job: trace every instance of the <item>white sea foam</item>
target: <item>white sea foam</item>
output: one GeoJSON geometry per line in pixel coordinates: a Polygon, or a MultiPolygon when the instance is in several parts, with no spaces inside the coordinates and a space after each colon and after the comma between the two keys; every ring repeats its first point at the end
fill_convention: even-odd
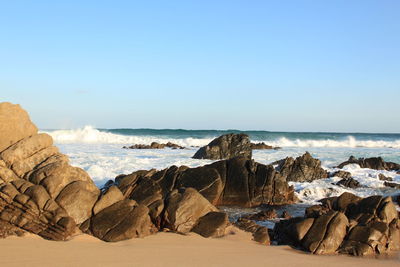
{"type": "MultiPolygon", "coordinates": [[[[56,143],[71,144],[76,143],[109,144],[149,144],[154,141],[164,143],[170,141],[183,146],[203,146],[209,143],[214,138],[180,138],[152,136],[124,135],[101,131],[91,126],[85,126],[84,128],[69,130],[44,131],[52,136],[56,143]]],[[[387,141],[385,140],[358,140],[352,136],[348,136],[342,140],[337,140],[327,139],[323,140],[291,139],[284,137],[279,138],[275,140],[264,140],[263,142],[273,146],[286,147],[296,147],[303,148],[312,147],[321,148],[325,147],[332,148],[355,148],[359,147],[370,148],[400,148],[400,140],[387,141]]]]}

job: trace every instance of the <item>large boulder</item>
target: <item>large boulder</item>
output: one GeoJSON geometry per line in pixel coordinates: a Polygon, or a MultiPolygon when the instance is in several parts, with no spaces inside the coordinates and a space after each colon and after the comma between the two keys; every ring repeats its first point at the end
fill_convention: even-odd
{"type": "Polygon", "coordinates": [[[310,182],[317,179],[328,178],[329,174],[326,170],[322,168],[320,160],[313,158],[310,153],[307,152],[301,156],[296,158],[289,157],[280,161],[274,163],[278,164],[277,169],[286,179],[287,181],[302,182],[310,182]]]}
{"type": "Polygon", "coordinates": [[[8,224],[28,232],[34,233],[46,238],[56,240],[66,240],[76,231],[76,226],[91,217],[94,204],[97,202],[100,192],[86,172],[81,169],[70,166],[67,157],[59,152],[50,136],[44,133],[38,134],[36,126],[31,122],[28,115],[20,106],[7,103],[0,103],[0,212],[0,218],[4,225],[8,224]]]}
{"type": "Polygon", "coordinates": [[[348,160],[338,165],[338,168],[342,168],[347,165],[350,164],[357,164],[362,168],[366,168],[379,170],[398,171],[400,170],[400,164],[399,164],[392,162],[388,162],[384,161],[381,157],[361,158],[358,158],[358,159],[353,156],[351,156],[348,160]]]}
{"type": "Polygon", "coordinates": [[[179,233],[187,233],[191,231],[195,226],[200,218],[211,212],[218,210],[206,199],[193,188],[181,188],[181,189],[172,191],[169,195],[166,200],[166,206],[164,215],[164,219],[165,227],[179,233]]]}
{"type": "Polygon", "coordinates": [[[222,212],[209,212],[198,220],[197,224],[192,228],[192,232],[198,233],[199,234],[204,237],[220,237],[224,236],[226,227],[227,227],[229,223],[228,216],[226,213],[222,212]]]}
{"type": "Polygon", "coordinates": [[[219,137],[215,139],[205,146],[200,148],[195,154],[192,158],[199,159],[210,159],[215,160],[228,159],[239,156],[242,156],[250,160],[252,156],[252,152],[251,143],[249,137],[245,134],[227,134],[219,137]]]}
{"type": "Polygon", "coordinates": [[[1,134],[0,143],[0,152],[4,150],[8,147],[23,139],[33,135],[37,133],[38,129],[31,121],[27,112],[18,105],[13,104],[6,102],[2,102],[4,103],[0,103],[0,136],[1,134]]]}

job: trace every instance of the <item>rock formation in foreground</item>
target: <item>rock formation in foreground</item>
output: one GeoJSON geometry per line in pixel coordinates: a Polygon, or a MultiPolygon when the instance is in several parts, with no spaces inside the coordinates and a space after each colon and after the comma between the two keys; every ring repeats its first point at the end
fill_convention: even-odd
{"type": "MultiPolygon", "coordinates": [[[[188,188],[179,188],[165,194],[155,203],[139,197],[137,201],[124,195],[118,187],[112,186],[100,191],[95,185],[86,172],[79,168],[69,165],[67,157],[59,152],[53,144],[52,138],[46,134],[39,134],[36,127],[30,120],[28,115],[20,106],[7,103],[0,103],[0,237],[5,237],[9,235],[19,235],[30,232],[51,240],[67,240],[72,236],[82,231],[93,235],[105,241],[118,241],[138,237],[144,237],[166,227],[173,231],[185,233],[193,229],[200,234],[206,236],[220,236],[228,223],[221,214],[214,215],[219,212],[213,205],[194,189],[188,188]],[[210,218],[221,217],[218,223],[210,222],[210,218]]],[[[137,194],[144,194],[152,187],[144,187],[142,192],[137,194]]],[[[156,193],[153,197],[159,197],[156,193]]]]}
{"type": "Polygon", "coordinates": [[[353,156],[351,156],[348,160],[338,165],[338,168],[342,168],[347,165],[350,164],[357,164],[362,168],[366,168],[378,170],[396,171],[400,171],[400,164],[399,164],[392,162],[385,162],[381,157],[361,158],[358,159],[353,156]]]}
{"type": "Polygon", "coordinates": [[[356,255],[367,255],[378,254],[400,249],[400,225],[398,212],[390,197],[373,196],[365,198],[360,198],[350,193],[345,193],[338,197],[334,197],[322,200],[322,205],[312,206],[306,210],[306,214],[304,218],[298,217],[277,223],[274,229],[274,236],[279,244],[287,244],[295,246],[315,254],[329,254],[338,253],[356,255]]]}
{"type": "Polygon", "coordinates": [[[200,148],[193,157],[195,159],[209,159],[213,160],[230,159],[239,156],[241,156],[251,160],[252,154],[252,150],[250,140],[248,135],[244,134],[227,134],[219,137],[215,139],[205,146],[200,148]]]}

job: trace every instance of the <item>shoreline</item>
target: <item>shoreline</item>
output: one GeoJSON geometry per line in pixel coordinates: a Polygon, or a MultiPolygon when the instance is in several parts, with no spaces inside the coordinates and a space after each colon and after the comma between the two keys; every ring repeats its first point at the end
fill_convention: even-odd
{"type": "Polygon", "coordinates": [[[400,252],[393,253],[376,257],[358,257],[343,255],[314,255],[285,246],[263,246],[251,240],[251,234],[230,226],[228,235],[222,238],[208,239],[192,233],[186,236],[172,233],[161,232],[151,236],[114,243],[108,243],[85,234],[79,234],[69,241],[61,242],[45,240],[30,233],[23,237],[10,237],[0,240],[0,249],[1,253],[0,262],[1,266],[133,266],[244,266],[264,266],[268,265],[281,266],[318,266],[322,264],[326,267],[339,265],[344,266],[400,266],[400,252]]]}

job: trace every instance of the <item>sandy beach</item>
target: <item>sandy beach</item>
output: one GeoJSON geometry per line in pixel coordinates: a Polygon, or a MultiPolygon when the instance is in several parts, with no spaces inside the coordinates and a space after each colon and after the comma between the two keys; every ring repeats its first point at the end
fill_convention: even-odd
{"type": "Polygon", "coordinates": [[[400,254],[395,254],[385,258],[384,256],[378,259],[372,258],[361,258],[346,256],[317,256],[294,250],[287,246],[264,246],[251,241],[251,235],[235,228],[230,228],[230,234],[223,238],[217,239],[207,239],[192,233],[186,236],[170,233],[161,233],[141,239],[136,239],[115,243],[106,243],[88,235],[79,235],[67,242],[60,242],[48,241],[33,235],[22,237],[9,237],[0,241],[0,266],[6,266],[250,266],[325,266],[380,266],[400,266],[400,254]]]}

